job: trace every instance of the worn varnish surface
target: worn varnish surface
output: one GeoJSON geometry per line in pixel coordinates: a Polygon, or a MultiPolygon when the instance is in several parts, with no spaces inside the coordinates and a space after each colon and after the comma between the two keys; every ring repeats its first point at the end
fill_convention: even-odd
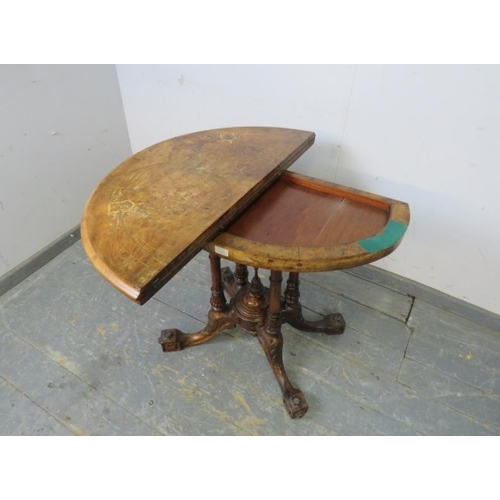
{"type": "Polygon", "coordinates": [[[335,194],[325,193],[293,182],[294,178],[290,176],[284,176],[271,187],[233,224],[227,230],[230,234],[263,243],[286,246],[302,246],[315,247],[355,242],[374,235],[383,230],[389,218],[389,208],[373,206],[335,194]]]}
{"type": "Polygon", "coordinates": [[[377,260],[387,255],[397,248],[403,237],[410,219],[409,207],[406,203],[317,179],[286,171],[278,181],[271,187],[220,235],[205,248],[238,263],[263,268],[297,272],[325,271],[357,266],[377,260]]]}
{"type": "Polygon", "coordinates": [[[241,212],[314,142],[314,133],[289,129],[261,127],[242,127],[205,131],[174,138],[152,146],[132,156],[112,171],[98,186],[88,201],[83,216],[81,230],[83,244],[90,259],[103,276],[128,297],[140,303],[145,302],[209,241],[222,231],[225,226],[241,212]]]}

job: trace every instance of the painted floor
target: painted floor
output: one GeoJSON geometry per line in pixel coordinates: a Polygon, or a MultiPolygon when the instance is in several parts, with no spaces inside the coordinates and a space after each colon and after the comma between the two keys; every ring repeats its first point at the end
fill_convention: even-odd
{"type": "Polygon", "coordinates": [[[209,307],[209,270],[207,254],[202,252],[142,308],[121,295],[93,269],[79,241],[0,299],[0,436],[41,435],[231,435],[344,435],[348,436],[397,435],[498,435],[500,431],[500,332],[479,325],[466,318],[349,272],[319,273],[301,276],[301,299],[306,317],[316,318],[329,312],[342,312],[348,326],[341,336],[297,332],[286,324],[283,328],[285,365],[293,384],[304,392],[310,409],[302,419],[291,420],[283,407],[280,391],[257,339],[240,329],[229,331],[207,343],[178,352],[163,353],[157,341],[161,328],[178,328],[187,332],[201,329],[209,307]]]}

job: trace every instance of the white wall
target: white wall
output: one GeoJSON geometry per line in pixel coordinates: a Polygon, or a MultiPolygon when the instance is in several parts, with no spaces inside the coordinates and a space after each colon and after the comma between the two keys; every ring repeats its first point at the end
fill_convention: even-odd
{"type": "Polygon", "coordinates": [[[78,224],[86,200],[95,186],[107,172],[131,153],[128,136],[115,67],[111,65],[0,65],[0,276],[19,264],[78,224]]]}
{"type": "Polygon", "coordinates": [[[167,138],[192,131],[225,126],[248,125],[281,126],[316,131],[316,144],[291,169],[314,176],[356,187],[409,202],[412,212],[411,226],[401,246],[377,265],[494,312],[500,313],[500,198],[496,194],[500,178],[500,66],[284,66],[274,65],[252,66],[118,66],[118,74],[133,151],[167,138]]]}

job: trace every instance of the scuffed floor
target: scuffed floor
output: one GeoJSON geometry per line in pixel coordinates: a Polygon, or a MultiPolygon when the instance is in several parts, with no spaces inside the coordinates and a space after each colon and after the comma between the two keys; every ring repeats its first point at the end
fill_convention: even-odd
{"type": "Polygon", "coordinates": [[[309,404],[309,411],[302,419],[290,420],[283,406],[280,391],[257,339],[240,329],[229,331],[207,343],[178,352],[163,353],[157,341],[161,328],[176,328],[188,332],[202,328],[209,306],[209,270],[207,254],[202,252],[142,308],[121,295],[94,270],[78,242],[0,299],[0,435],[459,435],[498,435],[500,431],[500,333],[476,324],[465,318],[348,272],[301,275],[301,299],[306,317],[317,318],[319,313],[342,312],[349,327],[341,337],[299,332],[287,325],[283,326],[285,364],[292,383],[303,391],[309,404]]]}

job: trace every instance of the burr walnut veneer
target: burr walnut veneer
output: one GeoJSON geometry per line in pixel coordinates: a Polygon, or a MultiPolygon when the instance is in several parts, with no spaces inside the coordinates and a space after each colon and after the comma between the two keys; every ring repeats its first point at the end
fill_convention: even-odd
{"type": "Polygon", "coordinates": [[[89,258],[104,277],[121,292],[139,304],[145,303],[199,251],[205,249],[209,254],[212,281],[210,307],[207,324],[201,331],[187,334],[176,329],[162,330],[159,342],[166,353],[205,342],[225,330],[239,326],[258,338],[282,391],[285,407],[292,418],[304,416],[308,408],[304,394],[290,383],[283,363],[281,326],[284,321],[301,330],[330,334],[341,334],[345,327],[344,317],[336,312],[318,321],[308,321],[303,317],[299,297],[299,273],[340,269],[364,264],[381,258],[393,251],[401,241],[409,221],[409,208],[405,203],[286,171],[289,166],[314,143],[315,133],[290,129],[262,127],[241,127],[204,131],[170,139],[135,154],[113,170],[97,187],[85,207],[82,223],[82,242],[89,258]],[[269,287],[264,286],[257,273],[258,267],[271,270],[269,287]],[[221,257],[235,262],[234,272],[227,267],[221,269],[221,257]],[[282,274],[289,272],[285,290],[282,294],[282,274]],[[249,276],[248,265],[256,270],[249,276]]]}

